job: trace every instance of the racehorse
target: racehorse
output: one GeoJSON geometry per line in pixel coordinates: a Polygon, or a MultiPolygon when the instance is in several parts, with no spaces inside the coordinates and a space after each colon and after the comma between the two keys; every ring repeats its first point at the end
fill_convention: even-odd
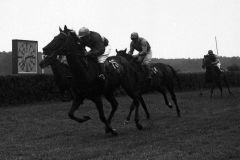
{"type": "MultiPolygon", "coordinates": [[[[123,50],[119,50],[119,52],[116,48],[117,56],[123,57],[130,62],[132,67],[140,74],[137,75],[141,75],[141,72],[143,76],[142,77],[140,76],[138,77],[143,79],[140,83],[142,87],[141,88],[141,94],[148,90],[157,91],[161,93],[162,93],[163,97],[164,97],[165,103],[169,108],[173,108],[167,97],[167,91],[169,92],[173,101],[175,105],[177,114],[179,117],[181,116],[179,107],[178,105],[176,96],[174,90],[174,79],[176,79],[180,88],[181,88],[181,85],[178,77],[175,70],[170,65],[162,64],[164,63],[159,63],[151,64],[151,73],[153,78],[150,83],[144,79],[144,73],[146,69],[142,67],[142,65],[138,62],[136,58],[135,58],[131,55],[127,54],[127,49],[123,50]]],[[[133,109],[133,107],[132,106],[128,115],[127,120],[129,120],[133,109]]],[[[146,106],[143,99],[140,101],[142,105],[146,108],[146,106]]],[[[146,115],[150,114],[149,113],[145,111],[146,115]]]]}
{"type": "MultiPolygon", "coordinates": [[[[226,77],[225,72],[222,68],[220,71],[217,67],[217,66],[212,65],[208,55],[205,55],[202,61],[202,68],[205,69],[206,69],[205,76],[205,84],[209,84],[210,86],[210,94],[211,98],[213,95],[213,91],[216,85],[220,90],[222,97],[222,82],[224,82],[228,90],[229,94],[233,94],[232,93],[230,90],[228,82],[226,77]]],[[[202,95],[202,91],[199,92],[201,92],[200,95],[202,95]]]]}
{"type": "MultiPolygon", "coordinates": [[[[73,101],[72,106],[69,112],[69,117],[81,123],[86,121],[90,119],[90,117],[86,116],[82,119],[75,117],[74,113],[83,102],[84,99],[89,99],[93,101],[97,107],[101,121],[105,124],[106,128],[105,132],[110,132],[114,135],[118,134],[110,125],[112,117],[117,109],[118,104],[113,94],[114,91],[121,85],[129,96],[133,99],[135,109],[135,123],[138,129],[142,129],[142,126],[139,122],[138,114],[139,98],[139,92],[135,84],[136,79],[132,78],[133,73],[129,66],[127,65],[131,65],[123,58],[119,57],[110,57],[105,61],[106,79],[104,83],[100,81],[97,77],[99,70],[98,64],[95,59],[89,56],[84,56],[85,48],[81,47],[77,42],[77,36],[75,32],[69,32],[67,33],[61,30],[60,32],[47,46],[43,48],[43,53],[49,56],[49,60],[56,57],[58,55],[65,55],[67,59],[72,75],[73,95],[73,101]],[[112,109],[107,121],[104,115],[102,99],[101,97],[103,95],[111,103],[112,109]]],[[[49,63],[46,60],[45,63],[49,63]]]]}
{"type": "MultiPolygon", "coordinates": [[[[58,59],[52,59],[52,60],[49,65],[50,65],[51,69],[53,73],[54,81],[60,92],[61,97],[60,97],[62,101],[68,101],[72,99],[71,88],[71,80],[72,76],[70,72],[69,67],[67,64],[60,62],[60,60],[58,59]]],[[[42,61],[38,64],[43,68],[48,67],[43,65],[45,65],[45,62],[43,61],[47,61],[48,57],[45,57],[45,60],[42,61]]]]}

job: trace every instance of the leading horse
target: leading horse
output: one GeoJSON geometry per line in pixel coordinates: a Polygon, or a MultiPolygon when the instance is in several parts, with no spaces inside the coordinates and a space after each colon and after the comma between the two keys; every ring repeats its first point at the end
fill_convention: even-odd
{"type": "Polygon", "coordinates": [[[105,124],[106,128],[106,132],[110,132],[114,135],[118,134],[110,125],[113,116],[117,108],[118,104],[113,94],[114,91],[121,85],[132,99],[136,108],[135,117],[135,122],[138,129],[142,129],[142,126],[139,122],[138,114],[139,98],[139,92],[135,84],[136,79],[132,78],[132,70],[128,67],[129,63],[124,59],[120,57],[110,57],[105,61],[106,71],[106,83],[102,83],[102,82],[98,80],[97,75],[99,71],[98,65],[95,59],[84,55],[86,49],[81,47],[77,43],[77,38],[76,33],[72,32],[67,33],[60,30],[60,34],[58,35],[45,47],[43,49],[44,54],[48,54],[49,59],[54,58],[58,55],[65,55],[67,59],[73,78],[72,77],[73,90],[74,96],[72,106],[69,112],[69,116],[70,118],[79,122],[89,121],[90,117],[86,116],[82,119],[75,117],[74,113],[83,102],[85,98],[92,100],[96,104],[99,114],[101,121],[105,124]],[[104,115],[102,101],[101,96],[104,95],[109,102],[110,102],[112,106],[112,110],[107,121],[104,115]]]}

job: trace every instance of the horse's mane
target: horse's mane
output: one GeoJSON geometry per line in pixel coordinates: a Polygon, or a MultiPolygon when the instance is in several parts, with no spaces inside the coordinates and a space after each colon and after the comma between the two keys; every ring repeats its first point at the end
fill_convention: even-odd
{"type": "Polygon", "coordinates": [[[125,50],[121,50],[117,51],[116,49],[117,55],[115,56],[119,56],[124,58],[131,63],[138,65],[140,63],[138,63],[136,58],[131,55],[126,53],[126,48],[125,50]]]}

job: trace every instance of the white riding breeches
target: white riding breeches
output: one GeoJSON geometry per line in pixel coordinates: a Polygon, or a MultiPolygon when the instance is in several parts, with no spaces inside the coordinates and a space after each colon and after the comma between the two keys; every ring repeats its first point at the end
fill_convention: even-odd
{"type": "Polygon", "coordinates": [[[98,63],[104,63],[105,61],[108,57],[111,52],[111,46],[109,45],[105,47],[105,51],[104,54],[100,55],[98,58],[98,63]]]}
{"type": "Polygon", "coordinates": [[[219,60],[211,63],[213,64],[211,65],[216,66],[220,69],[221,68],[221,64],[219,60]]]}
{"type": "Polygon", "coordinates": [[[149,64],[151,62],[152,56],[152,51],[150,49],[147,54],[143,60],[142,64],[143,63],[144,64],[149,64]]]}

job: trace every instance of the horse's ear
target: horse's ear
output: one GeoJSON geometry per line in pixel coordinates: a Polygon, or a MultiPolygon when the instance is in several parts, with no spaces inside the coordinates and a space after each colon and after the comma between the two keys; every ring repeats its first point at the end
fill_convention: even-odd
{"type": "Polygon", "coordinates": [[[116,49],[117,54],[118,52],[118,50],[116,49]]]}
{"type": "Polygon", "coordinates": [[[66,25],[64,25],[64,30],[66,31],[68,29],[66,25]]]}
{"type": "Polygon", "coordinates": [[[59,25],[59,31],[62,32],[63,31],[59,25]]]}
{"type": "Polygon", "coordinates": [[[124,52],[126,53],[127,52],[127,48],[125,48],[124,52]]]}

